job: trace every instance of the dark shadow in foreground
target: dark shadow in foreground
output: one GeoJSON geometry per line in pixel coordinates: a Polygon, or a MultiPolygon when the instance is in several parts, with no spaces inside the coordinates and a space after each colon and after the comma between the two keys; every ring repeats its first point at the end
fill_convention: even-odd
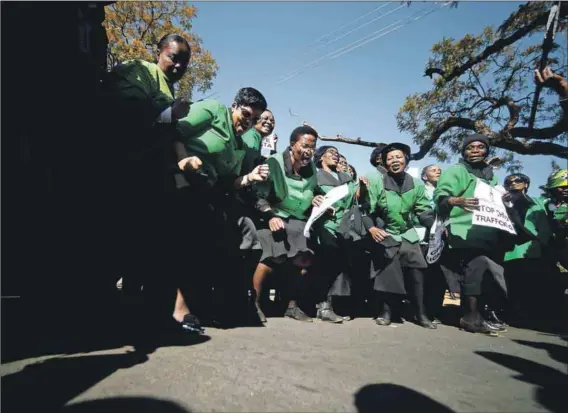
{"type": "Polygon", "coordinates": [[[60,413],[153,413],[191,413],[191,411],[172,401],[165,400],[147,397],[120,397],[118,398],[108,398],[88,401],[72,404],[64,407],[60,413]]]}
{"type": "Polygon", "coordinates": [[[568,348],[564,345],[552,344],[554,343],[537,342],[522,340],[511,340],[519,344],[531,347],[537,349],[541,349],[547,351],[549,357],[559,362],[564,364],[568,364],[568,348]]]}
{"type": "MultiPolygon", "coordinates": [[[[158,347],[148,340],[142,345],[137,346],[135,351],[120,354],[102,355],[91,355],[68,357],[57,357],[26,366],[23,370],[3,376],[1,380],[2,406],[2,412],[53,412],[58,411],[70,401],[96,384],[120,369],[126,369],[146,362],[149,354],[158,347]]],[[[161,337],[159,343],[162,348],[166,342],[170,345],[189,345],[202,343],[209,340],[209,336],[183,336],[178,335],[170,337],[161,337]]],[[[156,409],[147,411],[161,412],[166,410],[156,409]]]]}
{"type": "Polygon", "coordinates": [[[568,376],[555,369],[535,362],[511,355],[499,353],[483,351],[474,352],[483,357],[509,369],[517,371],[521,374],[514,377],[517,379],[538,386],[535,392],[535,399],[539,404],[553,412],[558,412],[565,411],[565,393],[568,386],[568,376]]]}
{"type": "Polygon", "coordinates": [[[355,404],[358,413],[397,412],[409,412],[422,411],[430,413],[454,413],[453,410],[423,394],[403,386],[389,383],[377,384],[367,385],[361,388],[355,395],[355,404]]]}

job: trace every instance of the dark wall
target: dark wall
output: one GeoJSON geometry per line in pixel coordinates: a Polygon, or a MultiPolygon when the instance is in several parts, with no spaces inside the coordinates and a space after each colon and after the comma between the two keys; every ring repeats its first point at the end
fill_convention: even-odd
{"type": "Polygon", "coordinates": [[[104,3],[70,2],[3,2],[1,6],[2,30],[2,124],[2,295],[13,295],[56,302],[73,295],[78,286],[94,292],[89,286],[96,287],[93,265],[94,249],[93,218],[98,208],[89,189],[97,159],[95,147],[100,123],[98,97],[101,79],[105,71],[107,36],[101,24],[104,19],[104,3]]]}

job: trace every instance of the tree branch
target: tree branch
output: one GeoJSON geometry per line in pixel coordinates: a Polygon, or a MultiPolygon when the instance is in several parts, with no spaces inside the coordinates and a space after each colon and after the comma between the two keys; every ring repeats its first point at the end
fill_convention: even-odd
{"type": "Polygon", "coordinates": [[[418,160],[423,159],[427,155],[443,133],[454,127],[460,127],[471,130],[476,130],[476,123],[472,120],[467,118],[455,117],[450,117],[443,122],[434,130],[430,136],[421,146],[418,152],[412,154],[411,157],[412,160],[418,160]]]}
{"type": "Polygon", "coordinates": [[[319,139],[323,141],[332,141],[344,143],[360,145],[360,146],[375,147],[379,146],[381,143],[365,141],[363,141],[360,137],[356,138],[346,138],[339,134],[334,137],[320,136],[319,139]]]}
{"type": "MultiPolygon", "coordinates": [[[[447,74],[442,75],[446,82],[456,79],[477,64],[485,60],[494,54],[524,37],[538,27],[546,25],[548,18],[549,10],[544,11],[546,12],[541,13],[533,20],[524,27],[519,29],[507,37],[501,38],[486,48],[478,55],[457,67],[447,74]]],[[[568,16],[568,8],[561,8],[560,17],[564,17],[568,16]]],[[[439,73],[441,69],[433,68],[428,68],[425,73],[439,73]]]]}

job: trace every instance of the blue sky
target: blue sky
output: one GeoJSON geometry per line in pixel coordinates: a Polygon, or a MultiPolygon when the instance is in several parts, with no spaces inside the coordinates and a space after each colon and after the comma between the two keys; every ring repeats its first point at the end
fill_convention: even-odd
{"type": "MultiPolygon", "coordinates": [[[[413,93],[429,90],[431,80],[422,76],[432,45],[444,37],[460,38],[467,34],[478,34],[486,25],[498,25],[522,3],[514,2],[460,2],[458,9],[444,8],[335,59],[327,59],[282,83],[278,80],[304,65],[421,10],[436,8],[436,4],[413,2],[412,6],[394,10],[402,4],[397,1],[389,4],[372,2],[196,2],[198,16],[194,21],[193,31],[199,35],[220,66],[213,88],[203,95],[197,94],[193,99],[199,99],[212,93],[219,93],[214,97],[229,105],[239,87],[253,86],[265,95],[276,117],[276,132],[280,137],[279,150],[283,149],[293,128],[306,119],[323,135],[343,134],[348,137],[360,137],[365,140],[386,142],[401,141],[416,149],[409,136],[398,132],[395,116],[405,97],[413,93]],[[340,30],[326,39],[331,40],[387,12],[391,13],[318,50],[316,40],[336,30],[340,30]],[[366,17],[342,27],[367,13],[366,17]],[[290,116],[289,109],[300,117],[290,116]]],[[[550,156],[520,156],[526,174],[532,178],[532,195],[538,194],[537,186],[544,182],[550,171],[550,156]]],[[[360,174],[370,171],[369,157],[371,148],[338,143],[339,149],[360,174]]],[[[435,160],[427,158],[409,165],[420,169],[435,160]]],[[[504,170],[497,170],[500,181],[506,174],[504,170]]]]}

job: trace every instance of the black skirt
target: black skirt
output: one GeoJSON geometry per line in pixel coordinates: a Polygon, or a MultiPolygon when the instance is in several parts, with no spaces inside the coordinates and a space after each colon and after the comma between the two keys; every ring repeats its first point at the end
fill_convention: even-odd
{"type": "Polygon", "coordinates": [[[306,223],[295,218],[290,218],[286,219],[282,218],[284,222],[285,226],[284,230],[273,232],[268,228],[261,229],[257,231],[259,241],[263,251],[260,262],[263,262],[267,260],[278,263],[284,262],[288,259],[293,259],[303,254],[312,255],[313,251],[308,245],[308,240],[303,234],[306,223]]]}
{"type": "Polygon", "coordinates": [[[376,262],[372,261],[371,270],[371,276],[374,277],[374,290],[382,292],[401,294],[407,294],[404,282],[404,269],[423,269],[427,268],[427,264],[422,253],[419,243],[410,243],[403,239],[398,250],[392,259],[386,265],[383,269],[374,267],[376,262]]]}

